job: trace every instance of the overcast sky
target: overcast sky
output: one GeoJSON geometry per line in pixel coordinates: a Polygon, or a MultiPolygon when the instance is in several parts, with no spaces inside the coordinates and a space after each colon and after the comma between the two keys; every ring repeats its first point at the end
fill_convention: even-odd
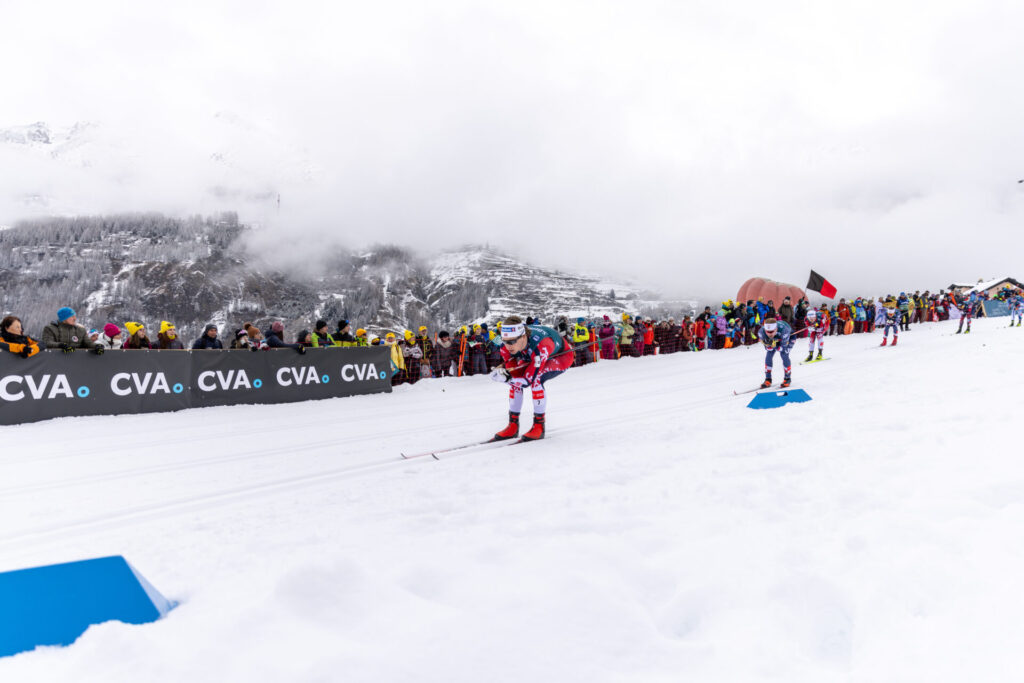
{"type": "Polygon", "coordinates": [[[60,211],[87,212],[148,208],[185,213],[211,210],[210,186],[227,188],[218,202],[266,225],[258,244],[287,267],[337,242],[353,248],[381,240],[434,249],[468,241],[492,243],[544,264],[633,276],[670,294],[734,294],[745,278],[756,275],[804,284],[810,267],[825,275],[846,295],[941,287],[953,281],[1023,274],[1024,88],[1024,4],[1010,2],[547,2],[448,2],[20,3],[3,8],[1,128],[44,120],[56,127],[96,121],[102,149],[115,149],[117,159],[75,166],[6,153],[0,166],[0,223],[32,212],[19,201],[41,184],[60,211]],[[281,193],[281,206],[257,197],[261,192],[281,193]]]}

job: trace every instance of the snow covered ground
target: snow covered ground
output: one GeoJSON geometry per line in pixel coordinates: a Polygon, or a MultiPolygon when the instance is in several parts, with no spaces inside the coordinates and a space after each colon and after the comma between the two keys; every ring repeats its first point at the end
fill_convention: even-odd
{"type": "Polygon", "coordinates": [[[747,410],[751,396],[732,396],[761,382],[761,347],[610,362],[573,370],[549,384],[549,438],[544,442],[403,462],[398,452],[460,443],[490,434],[506,421],[505,391],[485,378],[425,382],[384,395],[276,406],[208,408],[171,414],[67,419],[5,428],[0,462],[0,570],[123,553],[165,596],[183,603],[165,619],[143,627],[112,623],[91,628],[76,644],[0,659],[0,681],[254,681],[441,682],[758,681],[991,681],[1016,679],[1023,664],[1024,465],[1019,444],[1024,331],[996,319],[977,321],[970,336],[952,336],[952,323],[913,327],[895,348],[878,348],[878,334],[827,339],[828,362],[794,368],[794,381],[815,399],[776,410],[747,410]]]}

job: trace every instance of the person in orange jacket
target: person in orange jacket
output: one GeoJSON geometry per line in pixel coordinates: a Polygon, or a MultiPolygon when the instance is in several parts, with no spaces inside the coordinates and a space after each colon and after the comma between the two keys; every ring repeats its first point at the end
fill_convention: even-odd
{"type": "Polygon", "coordinates": [[[22,322],[18,317],[8,315],[0,323],[0,350],[12,353],[26,359],[38,353],[40,349],[37,341],[23,334],[22,322]]]}

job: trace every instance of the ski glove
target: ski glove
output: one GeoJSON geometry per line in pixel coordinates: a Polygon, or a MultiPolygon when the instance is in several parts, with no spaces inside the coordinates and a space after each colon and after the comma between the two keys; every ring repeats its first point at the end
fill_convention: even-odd
{"type": "Polygon", "coordinates": [[[27,345],[17,354],[24,359],[26,359],[30,357],[30,350],[27,345]]]}
{"type": "Polygon", "coordinates": [[[74,352],[75,348],[67,343],[61,343],[59,347],[65,354],[74,352]]]}
{"type": "Polygon", "coordinates": [[[104,352],[104,348],[101,346],[95,346],[90,349],[90,352],[96,355],[102,355],[104,352]]]}
{"type": "Polygon", "coordinates": [[[296,347],[296,351],[301,355],[305,354],[305,347],[300,345],[296,347]]]}
{"type": "Polygon", "coordinates": [[[490,375],[490,380],[501,383],[508,383],[511,378],[507,369],[503,366],[499,366],[494,369],[490,375]]]}

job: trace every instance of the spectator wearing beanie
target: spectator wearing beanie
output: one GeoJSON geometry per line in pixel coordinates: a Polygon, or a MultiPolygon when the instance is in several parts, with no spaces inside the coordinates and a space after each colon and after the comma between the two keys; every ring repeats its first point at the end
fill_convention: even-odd
{"type": "Polygon", "coordinates": [[[254,348],[258,350],[264,350],[269,348],[263,335],[262,332],[251,323],[245,323],[243,327],[254,348]]]}
{"type": "Polygon", "coordinates": [[[454,365],[456,361],[458,353],[457,347],[453,344],[447,331],[439,331],[432,359],[432,371],[435,377],[452,376],[454,373],[454,365]]]}
{"type": "Polygon", "coordinates": [[[392,371],[392,376],[391,381],[393,386],[401,383],[405,376],[405,363],[403,351],[394,333],[388,332],[385,337],[384,345],[390,348],[392,371]]]}
{"type": "Polygon", "coordinates": [[[274,321],[265,333],[266,343],[270,349],[289,348],[301,353],[305,353],[305,348],[299,344],[291,344],[284,342],[284,325],[279,321],[274,321]]]}
{"type": "Polygon", "coordinates": [[[600,341],[601,349],[601,358],[605,360],[616,359],[616,348],[615,339],[616,331],[609,316],[604,314],[601,326],[598,330],[597,336],[600,341]]]}
{"type": "Polygon", "coordinates": [[[208,324],[204,329],[204,333],[194,342],[191,348],[194,350],[223,350],[223,345],[220,339],[218,339],[218,329],[216,325],[208,324]]]}
{"type": "Polygon", "coordinates": [[[116,325],[112,323],[107,323],[103,329],[103,333],[100,339],[99,343],[103,346],[105,350],[118,350],[122,348],[121,332],[120,328],[116,325]]]}
{"type": "Polygon", "coordinates": [[[425,326],[420,326],[414,343],[420,350],[422,362],[427,368],[423,376],[428,377],[433,375],[434,362],[433,361],[434,351],[433,344],[428,335],[428,328],[425,326]]]}
{"type": "Polygon", "coordinates": [[[331,336],[334,341],[334,345],[344,347],[350,347],[355,346],[356,341],[351,332],[351,327],[348,320],[342,319],[337,323],[337,331],[331,336]]]}
{"type": "Polygon", "coordinates": [[[328,332],[328,323],[324,320],[316,320],[311,338],[311,345],[316,348],[323,347],[330,347],[334,345],[333,340],[328,332]]]}
{"type": "Polygon", "coordinates": [[[158,334],[158,339],[157,348],[160,350],[183,350],[184,346],[179,337],[175,326],[164,319],[161,323],[160,330],[158,334]]]}
{"type": "Polygon", "coordinates": [[[45,327],[42,334],[42,345],[48,349],[60,349],[66,352],[71,352],[77,349],[86,349],[91,350],[99,348],[88,337],[88,330],[83,326],[77,324],[77,317],[75,311],[69,307],[62,307],[57,312],[57,320],[52,322],[45,327]]]}
{"type": "Polygon", "coordinates": [[[128,335],[120,348],[127,350],[146,350],[154,348],[152,342],[149,340],[147,332],[143,324],[130,321],[123,324],[128,335]]]}
{"type": "Polygon", "coordinates": [[[254,351],[258,350],[249,337],[247,330],[243,328],[240,328],[234,331],[233,338],[228,347],[233,350],[250,350],[254,351]]]}

